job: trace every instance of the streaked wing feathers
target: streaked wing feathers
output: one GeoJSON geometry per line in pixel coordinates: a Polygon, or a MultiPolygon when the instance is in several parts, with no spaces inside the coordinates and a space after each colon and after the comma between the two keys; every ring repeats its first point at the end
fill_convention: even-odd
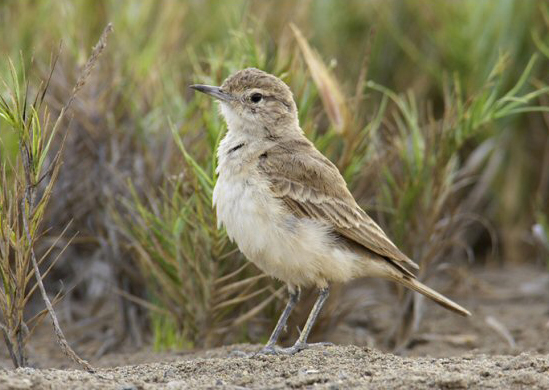
{"type": "Polygon", "coordinates": [[[312,143],[304,138],[280,143],[268,150],[265,158],[260,159],[259,168],[267,177],[276,196],[282,199],[295,215],[301,217],[307,217],[332,223],[336,232],[373,252],[400,263],[418,269],[417,265],[399,250],[389,239],[378,225],[358,206],[348,189],[344,180],[335,166],[316,149],[312,143]]]}

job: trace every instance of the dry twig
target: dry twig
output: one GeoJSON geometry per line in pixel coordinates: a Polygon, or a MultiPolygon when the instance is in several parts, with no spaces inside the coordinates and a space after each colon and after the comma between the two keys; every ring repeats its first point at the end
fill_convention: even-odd
{"type": "MultiPolygon", "coordinates": [[[[88,371],[94,371],[93,367],[86,361],[79,357],[69,345],[60,326],[52,304],[47,294],[44,286],[33,246],[34,241],[29,228],[28,221],[34,210],[34,203],[36,195],[36,184],[31,173],[33,172],[32,161],[29,160],[29,153],[25,153],[23,146],[21,144],[20,151],[23,160],[26,182],[25,195],[20,204],[24,228],[30,251],[30,255],[37,283],[43,300],[50,315],[58,343],[65,354],[72,360],[77,363],[88,371]]],[[[54,126],[54,132],[63,119],[64,115],[79,91],[84,85],[103,50],[105,49],[108,35],[113,29],[112,25],[109,23],[103,32],[98,43],[95,47],[72,91],[71,95],[61,112],[54,126]]],[[[55,180],[59,169],[59,158],[63,148],[64,142],[62,142],[61,149],[57,154],[54,160],[53,167],[52,180],[55,180]]],[[[67,133],[64,137],[66,140],[67,133]]]]}

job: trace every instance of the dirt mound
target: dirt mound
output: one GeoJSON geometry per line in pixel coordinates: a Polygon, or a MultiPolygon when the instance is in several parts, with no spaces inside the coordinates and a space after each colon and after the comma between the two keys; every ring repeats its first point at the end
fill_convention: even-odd
{"type": "Polygon", "coordinates": [[[518,388],[549,389],[549,357],[537,354],[523,353],[517,356],[467,355],[449,358],[419,358],[401,357],[367,348],[348,346],[316,347],[293,356],[271,356],[237,357],[231,352],[238,349],[248,352],[258,350],[257,346],[242,345],[222,348],[186,356],[180,356],[169,362],[134,365],[99,370],[93,374],[76,370],[36,369],[0,370],[0,388],[5,389],[187,389],[214,388],[237,389],[249,388],[256,389],[311,388],[333,389],[358,388],[379,389],[396,388],[419,389],[429,388],[448,389],[471,388],[518,388]]]}

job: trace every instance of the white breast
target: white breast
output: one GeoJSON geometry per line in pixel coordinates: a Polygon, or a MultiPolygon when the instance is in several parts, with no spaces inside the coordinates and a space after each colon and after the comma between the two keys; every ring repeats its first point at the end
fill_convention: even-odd
{"type": "Polygon", "coordinates": [[[230,160],[220,158],[219,174],[212,198],[217,211],[218,223],[225,226],[228,236],[235,241],[244,255],[266,273],[294,286],[305,286],[316,285],[323,288],[329,281],[346,281],[355,276],[358,268],[356,255],[335,245],[329,226],[309,219],[298,219],[284,207],[281,200],[274,197],[269,187],[269,183],[260,176],[253,163],[243,163],[246,150],[242,150],[230,160]]]}

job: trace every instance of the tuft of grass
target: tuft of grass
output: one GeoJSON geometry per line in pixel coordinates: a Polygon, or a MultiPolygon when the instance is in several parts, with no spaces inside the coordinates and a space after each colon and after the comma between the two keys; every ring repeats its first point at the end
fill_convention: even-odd
{"type": "MultiPolygon", "coordinates": [[[[6,346],[15,367],[25,367],[29,363],[25,347],[35,327],[46,314],[50,316],[58,344],[68,357],[89,371],[93,371],[92,367],[75,353],[69,345],[61,329],[51,301],[45,289],[43,281],[69,244],[70,239],[43,274],[39,268],[62,237],[66,228],[39,259],[35,252],[35,247],[42,234],[42,226],[46,209],[50,201],[60,168],[64,137],[62,137],[61,146],[56,152],[52,151],[53,140],[57,136],[66,112],[78,92],[84,85],[98,58],[106,46],[106,39],[113,27],[108,25],[87,62],[68,100],[55,121],[51,121],[49,110],[43,104],[58,57],[52,57],[51,70],[47,79],[42,82],[33,97],[24,67],[20,77],[13,63],[8,57],[10,81],[0,80],[7,92],[7,96],[0,95],[0,118],[16,135],[19,149],[14,161],[7,159],[0,164],[0,275],[1,279],[0,298],[0,311],[2,315],[0,326],[6,346]],[[35,290],[39,291],[46,308],[25,321],[25,310],[35,290]]],[[[54,299],[54,303],[61,297],[59,293],[54,299]]]]}
{"type": "MultiPolygon", "coordinates": [[[[498,152],[496,143],[490,142],[490,138],[499,136],[496,130],[512,117],[522,113],[549,112],[549,107],[536,104],[539,98],[549,94],[549,87],[533,88],[528,85],[537,56],[534,54],[514,86],[507,90],[503,89],[501,81],[505,76],[504,70],[498,61],[482,89],[467,99],[463,97],[460,82],[454,78],[453,86],[446,89],[443,117],[436,119],[429,110],[420,108],[414,93],[398,94],[372,81],[367,82],[367,87],[389,98],[394,105],[392,121],[388,123],[392,133],[391,144],[382,149],[379,143],[373,143],[373,155],[382,150],[384,155],[374,159],[381,162],[382,182],[376,201],[379,219],[393,235],[399,247],[412,256],[422,267],[418,278],[425,280],[454,267],[451,263],[454,259],[468,259],[470,263],[474,262],[474,250],[471,246],[471,227],[477,225],[488,230],[493,241],[492,246],[497,244],[495,236],[490,225],[482,215],[482,200],[489,196],[488,189],[493,184],[494,176],[485,175],[475,179],[485,165],[498,152]],[[463,255],[458,254],[460,248],[463,255]]],[[[414,307],[421,306],[422,297],[407,291],[403,299],[401,322],[395,330],[395,343],[397,348],[405,347],[411,334],[419,324],[422,312],[414,307]]]]}
{"type": "Polygon", "coordinates": [[[29,320],[25,321],[24,311],[32,295],[38,287],[43,290],[42,279],[48,274],[55,262],[41,275],[37,266],[43,263],[49,251],[37,260],[33,248],[40,236],[40,226],[43,220],[44,211],[49,201],[61,161],[57,157],[47,162],[48,153],[58,127],[50,125],[49,112],[41,110],[48,83],[43,84],[33,98],[29,91],[29,85],[23,72],[21,81],[11,60],[8,59],[11,77],[9,81],[1,80],[8,93],[7,98],[0,96],[0,117],[17,136],[19,153],[15,161],[5,160],[0,167],[0,273],[2,284],[0,291],[0,305],[3,321],[0,325],[6,346],[15,367],[23,367],[27,365],[26,344],[35,327],[48,311],[42,311],[29,320]]]}

